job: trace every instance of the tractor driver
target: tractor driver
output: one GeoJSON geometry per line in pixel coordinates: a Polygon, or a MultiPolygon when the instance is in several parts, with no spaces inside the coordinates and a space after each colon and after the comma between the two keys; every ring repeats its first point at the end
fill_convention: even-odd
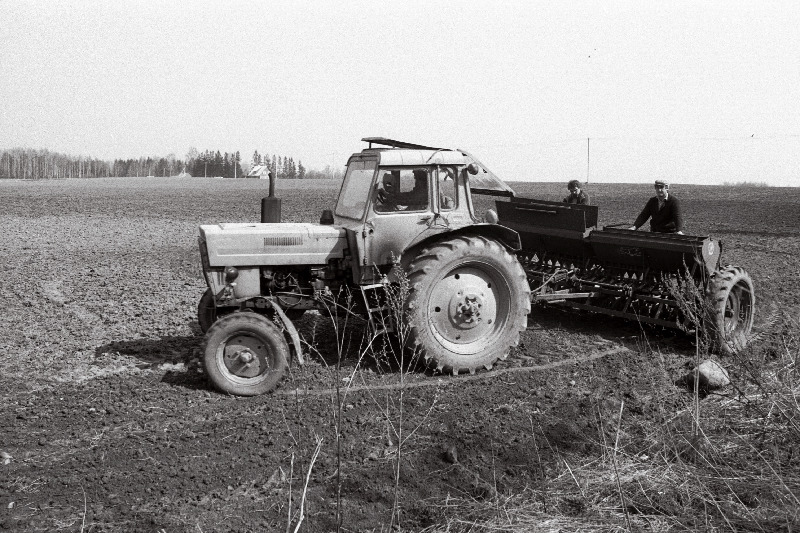
{"type": "Polygon", "coordinates": [[[414,183],[413,188],[406,192],[401,192],[400,182],[401,180],[400,171],[391,171],[384,174],[376,196],[376,212],[387,212],[405,210],[415,211],[425,209],[428,204],[428,171],[423,169],[413,170],[414,183]]]}
{"type": "Polygon", "coordinates": [[[385,172],[382,178],[381,183],[377,191],[375,210],[379,212],[389,212],[397,210],[396,200],[399,192],[399,185],[400,177],[398,171],[385,172]]]}

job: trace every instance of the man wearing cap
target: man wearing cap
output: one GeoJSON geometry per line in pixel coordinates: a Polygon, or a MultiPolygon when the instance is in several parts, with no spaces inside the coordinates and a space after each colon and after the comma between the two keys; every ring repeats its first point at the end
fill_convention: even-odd
{"type": "Polygon", "coordinates": [[[631,228],[631,230],[637,230],[650,218],[650,227],[652,232],[675,233],[683,235],[683,222],[679,200],[673,195],[669,193],[669,183],[664,180],[656,180],[654,184],[656,195],[649,200],[631,228]]]}
{"type": "Polygon", "coordinates": [[[568,182],[567,188],[571,193],[563,199],[563,203],[585,205],[589,205],[589,196],[581,188],[581,183],[577,180],[572,180],[568,182]]]}
{"type": "Polygon", "coordinates": [[[375,208],[377,212],[404,211],[424,210],[428,205],[428,172],[423,169],[414,169],[413,173],[414,183],[412,190],[401,192],[401,182],[408,181],[409,176],[405,173],[402,177],[400,171],[393,171],[385,173],[382,179],[381,187],[377,190],[375,208]]]}

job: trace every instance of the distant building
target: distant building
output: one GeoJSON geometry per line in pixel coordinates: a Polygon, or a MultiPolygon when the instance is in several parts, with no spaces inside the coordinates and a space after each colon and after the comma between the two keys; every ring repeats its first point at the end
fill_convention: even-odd
{"type": "Polygon", "coordinates": [[[256,165],[251,168],[248,174],[244,177],[248,178],[265,179],[269,179],[269,167],[266,165],[256,165]]]}

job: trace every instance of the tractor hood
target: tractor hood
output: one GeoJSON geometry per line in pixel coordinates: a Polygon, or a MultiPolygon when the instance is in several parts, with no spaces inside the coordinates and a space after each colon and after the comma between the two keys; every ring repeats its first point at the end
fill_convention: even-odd
{"type": "Polygon", "coordinates": [[[208,266],[213,267],[235,266],[324,265],[331,259],[343,258],[347,245],[346,229],[338,226],[303,223],[224,223],[212,225],[200,225],[200,234],[201,250],[204,241],[208,257],[208,266]]]}

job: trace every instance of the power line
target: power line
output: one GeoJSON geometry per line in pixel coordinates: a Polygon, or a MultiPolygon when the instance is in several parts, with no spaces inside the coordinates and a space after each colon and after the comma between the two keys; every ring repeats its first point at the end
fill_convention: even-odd
{"type": "MultiPolygon", "coordinates": [[[[764,140],[800,139],[800,134],[745,134],[740,136],[715,136],[703,137],[683,136],[679,137],[658,135],[618,136],[607,136],[593,137],[597,141],[643,141],[647,140],[654,141],[733,141],[764,140]]],[[[503,148],[515,148],[535,146],[552,146],[571,143],[582,142],[586,137],[575,138],[541,139],[532,141],[509,143],[477,144],[471,145],[474,149],[503,148]]]]}

